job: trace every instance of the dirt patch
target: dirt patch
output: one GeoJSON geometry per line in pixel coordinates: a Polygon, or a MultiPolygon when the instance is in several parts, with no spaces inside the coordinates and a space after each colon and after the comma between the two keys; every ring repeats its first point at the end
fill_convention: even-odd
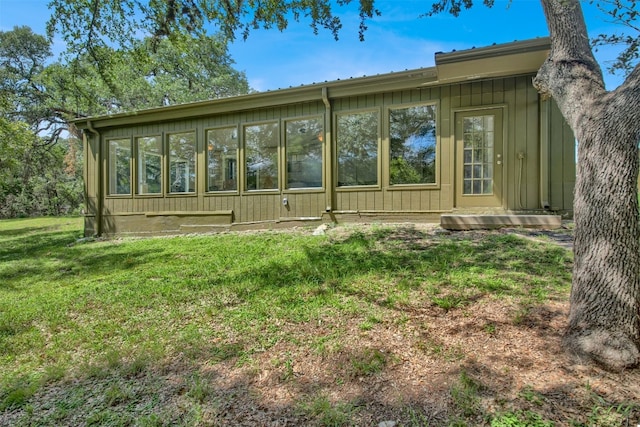
{"type": "MultiPolygon", "coordinates": [[[[561,350],[561,339],[568,313],[568,301],[552,301],[526,308],[505,299],[483,298],[464,308],[445,310],[432,306],[408,307],[363,331],[363,319],[351,318],[347,324],[337,325],[333,319],[291,330],[290,335],[321,338],[338,327],[347,330],[344,342],[336,348],[319,352],[303,351],[289,343],[276,346],[257,359],[256,364],[247,369],[240,382],[255,398],[238,400],[223,419],[235,423],[250,425],[256,412],[252,402],[258,401],[274,403],[261,408],[264,412],[259,422],[265,425],[332,425],[303,407],[319,395],[336,408],[349,401],[346,425],[372,426],[388,421],[402,425],[488,424],[500,414],[520,414],[525,426],[527,414],[534,414],[557,425],[636,425],[640,420],[640,375],[637,370],[613,374],[594,366],[580,364],[561,350]],[[357,371],[355,362],[375,358],[375,354],[383,365],[377,372],[357,371]],[[461,387],[461,377],[476,385],[475,394],[461,402],[455,391],[461,387]]],[[[434,239],[480,239],[490,233],[514,234],[529,239],[557,244],[568,250],[572,249],[573,236],[570,228],[553,231],[518,229],[503,229],[495,231],[446,232],[431,224],[398,225],[393,237],[409,248],[423,247],[432,244],[434,239]]],[[[333,238],[342,238],[356,231],[371,230],[371,224],[332,228],[326,232],[333,238]]],[[[235,368],[218,366],[213,368],[222,378],[235,368]]]]}
{"type": "MultiPolygon", "coordinates": [[[[399,425],[487,425],[501,414],[521,414],[534,413],[557,426],[582,425],[636,425],[640,420],[640,376],[637,370],[620,373],[605,372],[597,367],[577,364],[561,350],[560,341],[567,314],[567,303],[553,302],[535,307],[525,315],[518,317],[518,308],[504,301],[484,300],[464,309],[401,312],[366,331],[362,328],[362,319],[351,319],[345,324],[336,324],[330,317],[317,324],[291,328],[290,336],[321,340],[337,328],[346,329],[346,337],[332,348],[320,349],[310,343],[301,346],[283,342],[256,356],[245,366],[236,359],[201,367],[201,374],[212,384],[211,401],[216,402],[208,413],[208,420],[212,425],[265,426],[338,425],[376,426],[389,420],[399,425]],[[473,395],[460,398],[456,393],[465,378],[476,386],[473,395]]],[[[181,399],[174,394],[166,403],[179,408],[181,399]]],[[[189,378],[187,373],[175,372],[175,378],[189,378]]]]}
{"type": "MultiPolygon", "coordinates": [[[[215,416],[216,421],[226,425],[355,425],[363,426],[390,425],[488,425],[502,414],[519,416],[525,426],[538,418],[558,425],[636,425],[640,420],[640,371],[611,373],[594,366],[580,364],[562,351],[561,340],[568,313],[568,301],[553,301],[526,308],[509,300],[483,297],[467,307],[445,310],[431,305],[407,307],[363,329],[364,319],[326,319],[314,324],[287,326],[290,336],[321,341],[335,330],[346,331],[340,344],[327,340],[327,349],[307,342],[302,346],[283,341],[255,359],[251,365],[239,368],[236,361],[210,366],[210,373],[227,392],[223,400],[230,403],[215,416]],[[475,386],[473,394],[461,399],[457,391],[467,381],[475,386]],[[325,402],[327,406],[314,411],[314,402],[325,402]]],[[[572,248],[572,233],[570,228],[554,231],[514,229],[448,233],[431,224],[398,226],[392,237],[411,249],[433,244],[433,239],[480,239],[490,233],[516,234],[522,238],[554,243],[568,250],[572,248]]],[[[378,227],[364,224],[326,230],[331,238],[342,238],[353,233],[378,227]]]]}

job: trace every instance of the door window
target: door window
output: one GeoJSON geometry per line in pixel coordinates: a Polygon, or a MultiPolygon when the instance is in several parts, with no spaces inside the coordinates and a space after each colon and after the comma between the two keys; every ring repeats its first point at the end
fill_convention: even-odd
{"type": "Polygon", "coordinates": [[[469,116],[463,118],[463,195],[487,195],[493,193],[493,166],[494,144],[494,115],[485,115],[483,116],[469,116]]]}

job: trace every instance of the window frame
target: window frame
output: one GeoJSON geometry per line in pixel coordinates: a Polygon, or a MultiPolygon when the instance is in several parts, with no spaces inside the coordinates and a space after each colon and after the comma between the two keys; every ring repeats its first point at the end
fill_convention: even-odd
{"type": "MultiPolygon", "coordinates": [[[[243,194],[253,194],[276,193],[281,192],[282,186],[282,171],[281,166],[282,144],[282,131],[281,120],[266,120],[257,122],[243,123],[241,126],[241,164],[239,171],[242,177],[241,181],[243,194]],[[249,177],[247,161],[248,157],[247,152],[247,129],[251,127],[265,125],[276,125],[275,133],[277,140],[275,146],[276,150],[275,155],[275,165],[276,169],[274,177],[277,181],[277,185],[273,188],[262,188],[248,189],[249,177]]],[[[257,177],[256,183],[259,181],[257,177]]]]}
{"type": "MultiPolygon", "coordinates": [[[[222,194],[224,195],[239,194],[242,182],[241,175],[242,168],[241,167],[242,160],[240,155],[241,139],[240,137],[241,131],[238,124],[209,127],[204,128],[204,177],[205,184],[203,194],[210,195],[222,194]],[[224,129],[235,129],[235,135],[236,144],[235,149],[235,185],[235,189],[210,190],[209,183],[209,132],[224,129]]],[[[224,156],[225,159],[230,157],[228,156],[224,156]]]]}
{"type": "Polygon", "coordinates": [[[132,198],[134,194],[134,184],[135,180],[134,173],[134,154],[132,138],[129,135],[124,137],[111,137],[106,139],[106,149],[107,153],[106,157],[107,161],[105,187],[106,185],[105,193],[107,198],[132,198]],[[111,142],[114,141],[128,141],[129,149],[129,193],[111,193],[112,183],[112,167],[111,142]]]}
{"type": "Polygon", "coordinates": [[[441,135],[440,131],[441,125],[440,119],[441,113],[440,104],[439,100],[422,101],[391,105],[385,108],[385,164],[386,168],[385,173],[385,186],[389,190],[426,189],[440,189],[441,167],[440,159],[441,157],[441,135]],[[435,108],[435,155],[434,172],[435,182],[429,183],[391,184],[391,173],[390,169],[391,165],[391,111],[423,106],[428,106],[432,104],[435,108]]]}
{"type": "Polygon", "coordinates": [[[164,139],[162,133],[155,133],[153,134],[147,134],[135,135],[133,138],[133,142],[135,150],[134,166],[135,182],[135,196],[142,198],[153,198],[164,197],[166,184],[165,181],[166,172],[164,139]],[[160,191],[156,193],[147,193],[140,192],[141,185],[143,185],[140,181],[140,168],[141,164],[140,159],[140,147],[139,140],[145,138],[156,138],[159,142],[160,154],[152,153],[151,154],[160,158],[160,191]]]}
{"type": "Polygon", "coordinates": [[[164,152],[166,173],[163,183],[167,197],[190,197],[198,195],[198,185],[199,175],[198,171],[199,167],[198,156],[199,152],[198,135],[197,129],[193,128],[192,129],[174,130],[165,132],[164,137],[164,144],[163,148],[164,152]],[[194,182],[194,186],[193,191],[185,192],[175,192],[171,191],[171,147],[170,139],[172,135],[187,134],[192,132],[194,140],[193,142],[194,150],[194,182]]]}
{"type": "Polygon", "coordinates": [[[281,139],[282,155],[282,174],[283,183],[281,187],[283,192],[302,192],[306,193],[321,192],[325,192],[326,182],[325,170],[326,166],[326,138],[325,117],[321,114],[314,114],[302,116],[294,116],[282,119],[282,135],[281,139]],[[321,128],[322,139],[320,141],[320,151],[321,155],[320,166],[321,173],[320,178],[321,185],[317,187],[289,187],[289,169],[287,128],[288,124],[293,122],[315,120],[318,122],[321,128]]]}
{"type": "Polygon", "coordinates": [[[372,108],[367,108],[348,110],[342,110],[334,113],[333,127],[334,135],[334,143],[332,152],[334,157],[334,175],[335,177],[334,188],[336,192],[345,191],[380,190],[383,182],[382,175],[382,159],[383,151],[382,146],[383,141],[382,130],[383,128],[382,107],[374,107],[372,108]],[[377,114],[377,133],[376,168],[377,182],[373,184],[343,185],[339,185],[339,178],[340,164],[338,156],[339,146],[339,116],[362,114],[371,112],[377,114]]]}

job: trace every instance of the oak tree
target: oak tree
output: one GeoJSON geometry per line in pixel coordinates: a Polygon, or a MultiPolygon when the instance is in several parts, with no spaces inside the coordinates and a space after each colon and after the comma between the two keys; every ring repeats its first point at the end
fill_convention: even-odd
{"type": "Polygon", "coordinates": [[[569,325],[565,337],[565,345],[577,355],[591,359],[613,369],[635,366],[640,360],[640,227],[638,209],[638,143],[640,139],[640,64],[634,67],[622,85],[612,91],[606,91],[601,68],[594,58],[579,0],[542,0],[551,39],[551,52],[535,78],[534,84],[541,93],[553,97],[571,128],[578,142],[577,171],[574,204],[575,229],[573,278],[570,305],[569,325]]]}

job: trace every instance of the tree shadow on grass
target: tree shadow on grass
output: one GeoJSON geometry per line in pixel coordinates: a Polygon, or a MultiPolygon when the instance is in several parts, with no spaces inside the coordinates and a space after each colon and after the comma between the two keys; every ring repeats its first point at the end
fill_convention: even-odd
{"type": "Polygon", "coordinates": [[[18,248],[10,249],[0,249],[0,260],[7,263],[0,271],[0,289],[11,290],[16,290],[38,278],[49,281],[54,285],[61,281],[71,281],[80,277],[84,278],[102,275],[107,272],[130,269],[156,260],[161,254],[153,250],[133,250],[129,247],[125,248],[115,245],[111,246],[89,247],[85,245],[68,246],[76,240],[74,232],[54,232],[31,236],[28,242],[21,243],[18,248]]]}
{"type": "Polygon", "coordinates": [[[19,228],[0,230],[0,238],[2,239],[16,237],[23,237],[30,234],[41,233],[47,230],[55,230],[61,227],[60,226],[53,226],[27,226],[19,228]]]}
{"type": "MultiPolygon", "coordinates": [[[[386,420],[409,421],[413,419],[436,420],[428,402],[409,398],[399,406],[368,395],[364,389],[345,400],[333,399],[328,391],[334,384],[317,383],[302,390],[291,389],[286,399],[275,401],[255,385],[255,376],[246,372],[230,376],[211,367],[199,369],[162,371],[151,368],[127,377],[112,371],[99,378],[78,379],[72,382],[51,383],[18,404],[0,410],[0,425],[34,425],[47,426],[70,425],[163,425],[280,426],[372,426],[386,420]]],[[[402,423],[401,425],[428,425],[402,423]]]]}
{"type": "MultiPolygon", "coordinates": [[[[596,369],[570,376],[568,380],[550,381],[541,387],[533,388],[516,376],[516,369],[509,371],[474,360],[472,356],[459,364],[443,367],[438,375],[431,378],[410,378],[423,382],[423,386],[391,382],[385,375],[396,367],[390,363],[378,372],[359,375],[344,384],[336,381],[334,374],[343,371],[340,358],[327,358],[322,361],[324,376],[316,377],[310,372],[292,371],[292,375],[286,376],[272,363],[242,367],[239,363],[240,347],[233,347],[223,358],[195,361],[177,360],[167,365],[153,363],[133,369],[125,364],[118,364],[108,369],[94,370],[94,374],[71,381],[52,381],[21,400],[17,399],[0,410],[0,425],[62,425],[103,424],[261,426],[375,426],[386,420],[405,426],[489,425],[493,419],[520,419],[521,423],[497,425],[548,425],[541,421],[551,421],[558,425],[634,425],[640,418],[640,405],[620,394],[612,395],[589,384],[590,378],[613,385],[623,374],[606,373],[596,369]]],[[[15,382],[12,390],[0,388],[0,397],[30,384],[15,382]]]]}
{"type": "Polygon", "coordinates": [[[408,227],[396,229],[381,229],[370,232],[355,232],[342,239],[332,239],[324,244],[305,246],[303,258],[281,261],[267,261],[233,274],[212,278],[206,285],[214,287],[232,284],[238,289],[242,300],[249,301],[277,292],[295,298],[327,297],[333,295],[351,296],[372,304],[388,306],[389,298],[401,291],[409,291],[429,288],[430,292],[438,292],[438,287],[470,302],[486,294],[543,299],[551,292],[567,289],[570,280],[569,257],[563,249],[554,246],[534,243],[513,236],[489,235],[467,239],[458,235],[453,238],[437,236],[408,227]]]}
{"type": "Polygon", "coordinates": [[[11,255],[11,259],[0,264],[0,290],[7,298],[0,298],[5,309],[0,309],[0,348],[0,355],[13,354],[12,342],[20,343],[24,341],[23,337],[38,329],[37,325],[47,330],[51,322],[55,323],[67,316],[69,308],[81,306],[85,298],[96,292],[96,286],[86,286],[92,281],[116,272],[133,269],[145,263],[152,262],[160,255],[157,251],[145,250],[133,250],[115,245],[111,246],[92,247],[81,245],[69,247],[68,244],[75,241],[73,232],[52,232],[34,236],[34,240],[25,245],[21,253],[11,255]],[[55,303],[55,309],[48,306],[55,303]],[[19,304],[12,303],[20,300],[19,304]]]}
{"type": "MultiPolygon", "coordinates": [[[[17,234],[10,239],[3,239],[3,243],[0,248],[0,261],[8,261],[33,258],[58,250],[74,242],[78,239],[78,234],[76,230],[71,231],[60,231],[38,232],[31,234],[31,232],[27,232],[23,234],[17,234]]],[[[50,230],[50,227],[43,227],[42,230],[50,230]]]]}

